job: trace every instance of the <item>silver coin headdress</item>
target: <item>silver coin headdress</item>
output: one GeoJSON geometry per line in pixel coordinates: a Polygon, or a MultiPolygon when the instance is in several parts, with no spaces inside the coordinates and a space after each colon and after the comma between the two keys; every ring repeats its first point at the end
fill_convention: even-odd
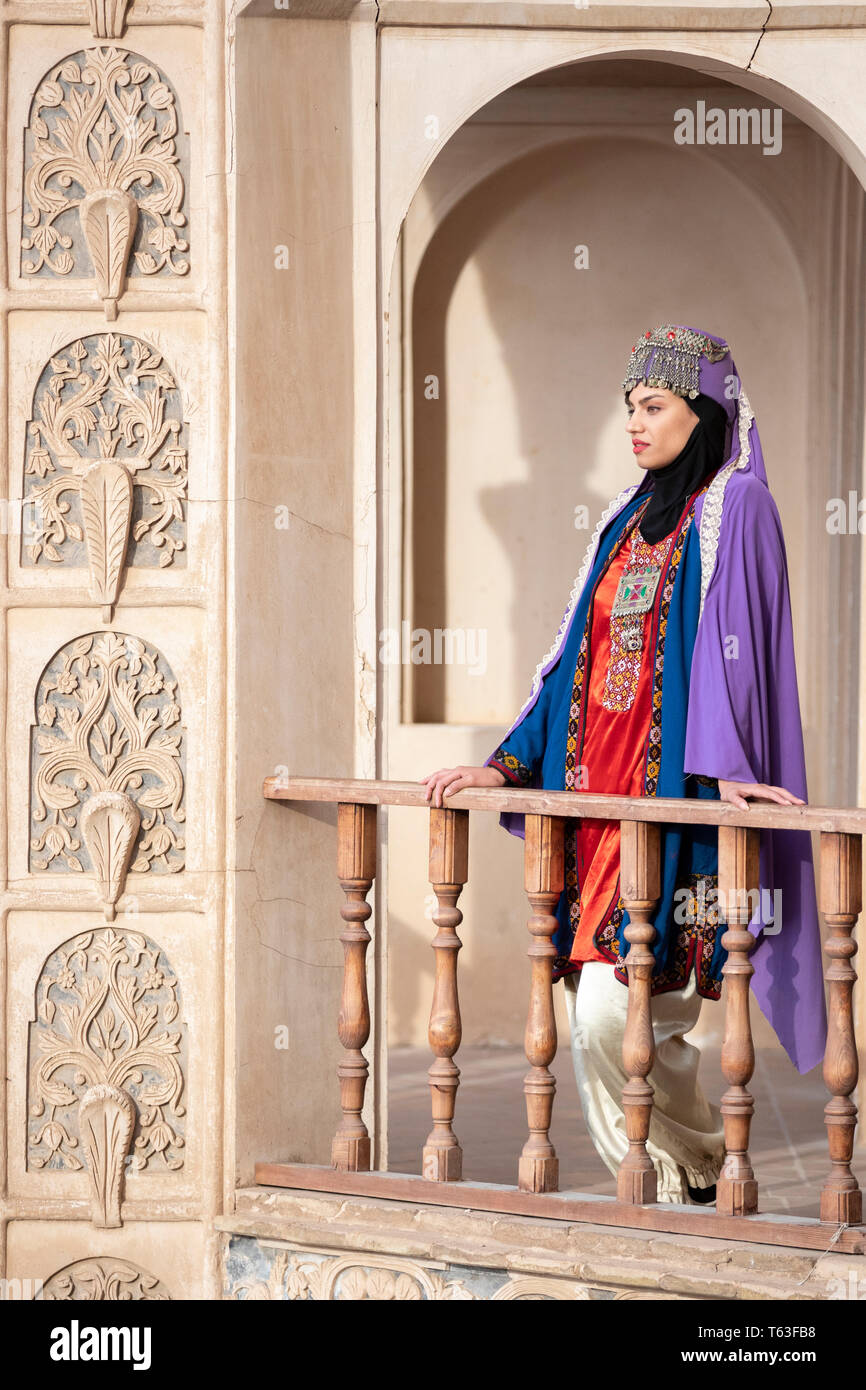
{"type": "Polygon", "coordinates": [[[700,360],[703,355],[711,363],[719,362],[729,351],[728,344],[686,327],[671,325],[661,325],[649,331],[633,345],[623,387],[626,395],[641,381],[650,386],[662,386],[683,397],[694,398],[700,393],[700,360]]]}

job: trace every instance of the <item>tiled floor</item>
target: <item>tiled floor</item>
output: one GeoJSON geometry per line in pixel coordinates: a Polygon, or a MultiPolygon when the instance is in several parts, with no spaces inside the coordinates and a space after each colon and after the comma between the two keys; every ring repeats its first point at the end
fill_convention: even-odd
{"type": "MultiPolygon", "coordinates": [[[[819,1191],[829,1167],[823,1109],[828,1098],[819,1068],[801,1077],[780,1049],[760,1049],[749,1088],[756,1102],[749,1149],[759,1186],[760,1211],[817,1218],[819,1191]]],[[[462,1047],[455,1060],[462,1071],[454,1127],[464,1151],[464,1180],[516,1184],[517,1160],[527,1134],[522,1085],[528,1066],[521,1048],[462,1047]]],[[[585,1131],[568,1048],[560,1048],[552,1068],[557,1084],[551,1135],[560,1159],[560,1189],[615,1195],[615,1184],[585,1131]]],[[[427,1074],[431,1054],[416,1048],[391,1049],[389,1169],[410,1173],[420,1173],[420,1152],[431,1126],[427,1074]]],[[[701,1083],[706,1094],[717,1104],[726,1088],[716,1046],[702,1056],[701,1083]]],[[[853,1167],[864,1184],[866,1164],[858,1153],[853,1167]]]]}

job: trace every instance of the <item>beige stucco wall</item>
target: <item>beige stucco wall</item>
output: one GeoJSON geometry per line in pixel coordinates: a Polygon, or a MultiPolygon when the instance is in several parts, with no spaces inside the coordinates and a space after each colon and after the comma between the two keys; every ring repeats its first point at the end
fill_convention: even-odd
{"type": "MultiPolygon", "coordinates": [[[[368,23],[281,22],[252,17],[239,25],[236,49],[236,460],[234,641],[238,665],[234,732],[238,805],[236,939],[237,1117],[233,1137],[239,1182],[250,1181],[256,1159],[284,1157],[326,1163],[339,1117],[337,1018],[342,984],[341,891],[336,878],[336,807],[292,808],[262,801],[263,779],[314,765],[322,776],[375,776],[375,670],[357,659],[359,646],[375,628],[375,597],[364,595],[375,552],[376,335],[374,260],[375,136],[370,98],[375,62],[374,32],[368,23]],[[288,1028],[289,1048],[274,1049],[275,1029],[288,1028]]],[[[386,1076],[383,1053],[366,1096],[368,1125],[386,1076]]],[[[376,1000],[377,956],[370,952],[370,992],[376,1000]]],[[[375,1027],[370,1049],[384,1046],[384,1035],[375,1027]]]]}

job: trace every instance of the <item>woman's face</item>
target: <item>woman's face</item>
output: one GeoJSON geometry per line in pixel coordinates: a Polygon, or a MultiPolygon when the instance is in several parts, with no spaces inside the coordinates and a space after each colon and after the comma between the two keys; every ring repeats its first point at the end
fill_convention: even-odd
{"type": "Polygon", "coordinates": [[[631,438],[634,455],[640,467],[648,469],[660,468],[674,460],[684,447],[698,419],[684,398],[666,388],[638,383],[629,394],[629,416],[625,427],[631,438]]]}

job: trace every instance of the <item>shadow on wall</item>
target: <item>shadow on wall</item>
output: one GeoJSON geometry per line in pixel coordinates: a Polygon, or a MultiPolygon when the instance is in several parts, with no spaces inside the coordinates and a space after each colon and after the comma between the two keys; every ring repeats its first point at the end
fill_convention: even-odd
{"type": "Polygon", "coordinates": [[[415,627],[481,629],[487,632],[487,673],[473,677],[465,666],[430,663],[413,668],[413,720],[420,722],[509,724],[528,692],[529,678],[555,634],[592,529],[601,511],[619,489],[643,476],[628,450],[620,382],[635,335],[657,321],[686,322],[729,337],[760,420],[771,486],[785,460],[789,547],[803,526],[794,492],[805,473],[806,405],[780,395],[779,381],[804,378],[807,334],[802,272],[771,207],[775,181],[800,175],[801,149],[794,144],[763,164],[768,193],[763,205],[732,171],[733,160],[760,161],[760,149],[726,150],[721,161],[699,149],[613,137],[556,143],[517,159],[473,189],[440,224],[419,267],[412,303],[413,479],[412,555],[415,627]],[[438,382],[438,397],[429,398],[431,377],[438,382]]]}

